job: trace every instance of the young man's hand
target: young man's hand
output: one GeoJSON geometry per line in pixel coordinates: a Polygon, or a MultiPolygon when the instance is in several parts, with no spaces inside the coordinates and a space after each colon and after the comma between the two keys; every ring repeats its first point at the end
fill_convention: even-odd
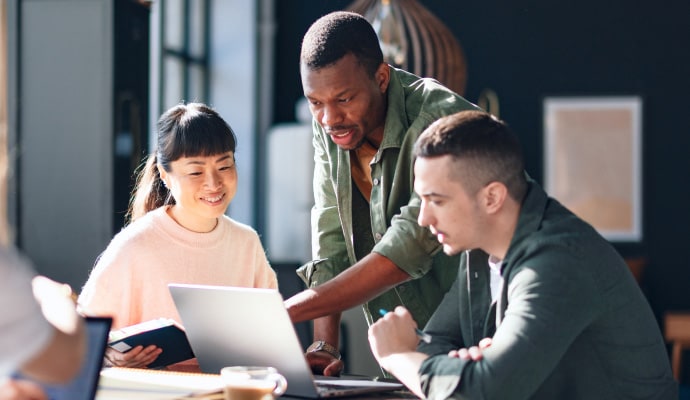
{"type": "Polygon", "coordinates": [[[393,312],[389,312],[370,327],[368,335],[373,355],[382,367],[388,369],[385,363],[385,358],[390,355],[400,353],[411,352],[415,351],[419,340],[415,331],[417,325],[408,310],[404,307],[398,306],[393,312]]]}
{"type": "Polygon", "coordinates": [[[492,342],[492,338],[483,338],[478,344],[478,346],[473,346],[469,348],[464,348],[450,351],[448,354],[449,357],[453,357],[467,360],[480,361],[483,357],[482,351],[487,348],[491,346],[492,342]]]}
{"type": "Polygon", "coordinates": [[[381,366],[409,388],[416,395],[423,399],[418,371],[421,365],[428,357],[427,355],[416,351],[419,338],[416,331],[417,325],[408,310],[398,305],[394,311],[387,313],[369,328],[369,340],[373,355],[381,366]]]}

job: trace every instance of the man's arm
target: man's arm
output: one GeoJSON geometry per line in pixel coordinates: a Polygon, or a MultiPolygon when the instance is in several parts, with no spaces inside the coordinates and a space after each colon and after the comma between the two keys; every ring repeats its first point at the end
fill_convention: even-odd
{"type": "Polygon", "coordinates": [[[417,325],[408,310],[399,306],[392,312],[388,313],[369,328],[368,336],[372,352],[378,363],[386,370],[392,374],[410,389],[413,393],[421,398],[425,397],[421,389],[421,384],[418,372],[421,365],[429,356],[415,350],[419,341],[415,331],[417,325]]]}
{"type": "Polygon", "coordinates": [[[309,320],[344,311],[357,305],[363,304],[400,283],[410,279],[409,274],[399,268],[390,259],[375,253],[371,253],[349,268],[330,280],[318,286],[300,292],[285,301],[286,307],[293,322],[299,322],[309,320]]]}
{"type": "MultiPolygon", "coordinates": [[[[364,303],[400,283],[411,278],[408,274],[400,269],[387,258],[372,252],[354,265],[323,284],[301,292],[286,300],[285,304],[293,322],[297,322],[314,319],[314,341],[322,340],[338,349],[339,343],[340,312],[364,303]]],[[[343,363],[327,352],[320,351],[307,354],[307,360],[315,373],[326,375],[338,375],[343,367],[343,363]]]]}
{"type": "MultiPolygon", "coordinates": [[[[518,399],[528,398],[554,370],[576,336],[582,332],[600,301],[595,288],[588,281],[587,273],[563,256],[556,273],[550,260],[533,257],[526,261],[531,267],[519,272],[511,272],[511,279],[505,282],[504,295],[509,292],[505,314],[490,343],[466,341],[456,348],[457,352],[441,353],[435,351],[419,365],[418,373],[421,391],[428,397],[433,398],[463,397],[472,398],[502,399],[508,397],[518,399]],[[476,345],[474,357],[470,349],[476,345]],[[464,346],[468,357],[462,356],[464,346]],[[491,384],[499,380],[501,385],[491,384]]],[[[443,301],[432,321],[440,322],[443,301]]],[[[463,318],[462,314],[455,312],[455,316],[446,312],[447,318],[463,318]]],[[[425,345],[417,348],[426,353],[432,349],[425,345]]],[[[455,299],[458,304],[463,300],[455,299]]]]}
{"type": "MultiPolygon", "coordinates": [[[[307,360],[312,369],[313,373],[328,376],[335,376],[339,375],[344,366],[343,362],[330,351],[323,350],[321,351],[308,351],[306,355],[307,360]]],[[[335,313],[327,316],[315,319],[313,324],[314,334],[314,342],[323,341],[328,344],[335,347],[335,349],[339,349],[339,334],[341,313],[335,313]]]]}

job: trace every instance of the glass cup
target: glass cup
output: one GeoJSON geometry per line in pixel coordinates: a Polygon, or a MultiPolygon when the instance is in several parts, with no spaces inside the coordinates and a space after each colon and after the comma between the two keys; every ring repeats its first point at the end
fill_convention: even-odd
{"type": "Polygon", "coordinates": [[[220,374],[224,384],[224,390],[225,400],[272,400],[278,397],[284,393],[287,387],[287,382],[284,376],[279,373],[275,368],[271,367],[247,366],[229,366],[221,369],[220,374]]]}

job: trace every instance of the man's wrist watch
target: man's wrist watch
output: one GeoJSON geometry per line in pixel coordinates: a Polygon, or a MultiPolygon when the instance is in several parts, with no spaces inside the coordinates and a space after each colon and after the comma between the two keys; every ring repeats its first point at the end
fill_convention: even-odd
{"type": "Polygon", "coordinates": [[[309,353],[322,351],[327,353],[339,360],[341,359],[341,355],[338,349],[332,345],[322,340],[318,340],[313,343],[307,348],[306,352],[309,353]]]}

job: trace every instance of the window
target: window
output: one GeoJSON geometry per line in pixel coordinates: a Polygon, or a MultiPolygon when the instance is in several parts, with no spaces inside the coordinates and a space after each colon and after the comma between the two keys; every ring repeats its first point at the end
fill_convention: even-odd
{"type": "Polygon", "coordinates": [[[198,101],[207,103],[209,95],[209,79],[208,75],[209,63],[208,55],[209,43],[209,0],[166,0],[159,2],[160,23],[159,30],[161,50],[159,63],[158,100],[159,108],[156,115],[160,114],[169,108],[183,101],[188,102],[198,101]]]}

